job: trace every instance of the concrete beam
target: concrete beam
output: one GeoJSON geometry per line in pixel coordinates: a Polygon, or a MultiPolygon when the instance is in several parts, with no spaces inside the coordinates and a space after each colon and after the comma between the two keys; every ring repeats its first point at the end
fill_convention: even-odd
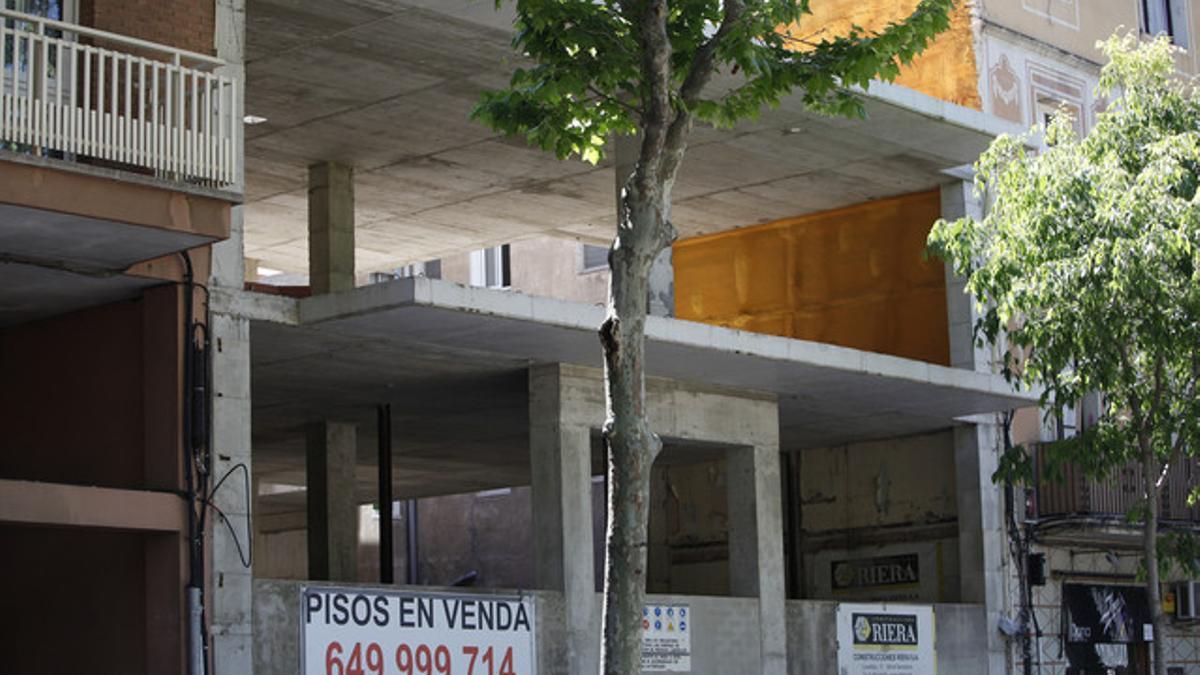
{"type": "Polygon", "coordinates": [[[539,588],[564,592],[570,673],[595,673],[599,666],[599,638],[593,558],[591,458],[590,428],[584,425],[564,423],[563,406],[570,393],[564,393],[565,383],[559,363],[529,368],[529,420],[536,580],[539,588]]]}
{"type": "Polygon", "coordinates": [[[729,520],[729,562],[731,595],[758,598],[761,672],[765,674],[782,675],[787,672],[786,594],[783,554],[783,524],[779,449],[777,445],[733,449],[728,452],[727,493],[729,520]]]}
{"type": "Polygon", "coordinates": [[[320,162],[310,166],[308,184],[309,258],[310,285],[314,294],[323,294],[349,290],[355,287],[354,179],[352,167],[332,162],[320,162]]]}
{"type": "Polygon", "coordinates": [[[357,581],[357,556],[358,510],[355,498],[356,429],[352,424],[325,422],[312,425],[306,430],[307,463],[306,468],[309,577],[314,580],[343,581],[357,581]]]}
{"type": "Polygon", "coordinates": [[[4,479],[0,479],[0,523],[27,525],[94,528],[154,532],[183,532],[186,526],[185,502],[176,495],[167,493],[4,479]]]}

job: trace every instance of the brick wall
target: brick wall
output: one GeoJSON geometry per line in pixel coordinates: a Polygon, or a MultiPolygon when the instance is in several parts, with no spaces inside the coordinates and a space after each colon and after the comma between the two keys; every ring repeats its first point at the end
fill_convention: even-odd
{"type": "Polygon", "coordinates": [[[205,54],[214,54],[215,0],[80,0],[79,19],[81,24],[95,28],[205,54]]]}

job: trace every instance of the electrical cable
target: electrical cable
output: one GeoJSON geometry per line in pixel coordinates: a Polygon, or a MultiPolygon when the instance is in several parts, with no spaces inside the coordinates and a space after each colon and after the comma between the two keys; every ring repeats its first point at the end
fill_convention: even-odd
{"type": "Polygon", "coordinates": [[[214,509],[228,528],[243,567],[251,568],[253,552],[253,537],[251,527],[251,518],[249,507],[251,494],[249,470],[245,463],[240,462],[228,469],[225,473],[216,483],[209,494],[206,500],[207,505],[214,509]],[[245,550],[241,545],[240,539],[233,528],[230,520],[226,515],[212,500],[218,490],[231,475],[238,469],[242,469],[247,508],[246,519],[246,534],[247,544],[245,550]]]}

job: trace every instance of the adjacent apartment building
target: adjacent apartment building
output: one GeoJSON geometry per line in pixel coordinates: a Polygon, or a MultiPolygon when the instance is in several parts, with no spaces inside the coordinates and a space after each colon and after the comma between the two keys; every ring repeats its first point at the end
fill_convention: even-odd
{"type": "MultiPolygon", "coordinates": [[[[480,2],[324,0],[4,0],[0,38],[0,413],[0,527],[5,615],[0,640],[13,672],[349,672],[352,649],[313,629],[312,588],[349,597],[513,598],[531,608],[530,658],[514,671],[589,673],[597,663],[604,486],[599,344],[616,187],[632,156],[621,141],[599,166],[554,160],[468,120],[480,92],[505,82],[518,60],[510,51],[511,10],[480,2]]],[[[951,29],[895,83],[867,90],[867,121],[821,118],[793,100],[732,131],[698,130],[675,194],[680,239],[657,267],[648,331],[651,418],[667,444],[653,471],[648,601],[692,615],[687,661],[670,667],[694,673],[837,673],[842,609],[860,603],[918,607],[938,622],[920,647],[935,650],[940,673],[1148,673],[1145,597],[1135,583],[1137,536],[1121,523],[1134,477],[1010,487],[991,483],[1006,426],[1014,443],[1048,443],[1087,422],[1086,408],[1045,424],[1032,394],[1010,391],[971,338],[972,304],[941,263],[921,255],[931,223],[982,209],[970,187],[970,165],[996,134],[1021,132],[1065,104],[1085,132],[1104,105],[1091,94],[1100,65],[1094,43],[1119,26],[1173,34],[1183,72],[1196,73],[1196,13],[1182,0],[975,0],[958,8],[951,29]],[[1096,609],[1125,607],[1118,629],[1096,609]]],[[[822,1],[805,34],[899,19],[915,0],[822,1]]],[[[1200,673],[1200,635],[1177,597],[1167,651],[1177,673],[1200,673]]],[[[1183,495],[1195,479],[1181,467],[1167,512],[1181,529],[1197,522],[1183,495]]]]}

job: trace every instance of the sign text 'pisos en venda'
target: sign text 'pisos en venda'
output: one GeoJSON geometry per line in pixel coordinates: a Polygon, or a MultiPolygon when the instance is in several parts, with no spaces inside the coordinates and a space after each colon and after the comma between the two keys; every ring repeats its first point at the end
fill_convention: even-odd
{"type": "Polygon", "coordinates": [[[844,603],[839,605],[837,613],[838,667],[840,675],[934,675],[936,671],[935,626],[932,607],[916,605],[854,604],[844,603]]]}
{"type": "Polygon", "coordinates": [[[307,675],[532,675],[536,670],[534,601],[529,597],[480,595],[464,596],[450,594],[306,587],[301,590],[301,634],[302,674],[307,675]]]}

